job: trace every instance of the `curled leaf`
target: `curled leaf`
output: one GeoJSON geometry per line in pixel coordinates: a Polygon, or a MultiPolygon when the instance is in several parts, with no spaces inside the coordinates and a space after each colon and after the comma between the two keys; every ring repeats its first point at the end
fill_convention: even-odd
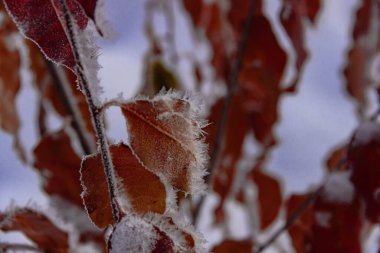
{"type": "Polygon", "coordinates": [[[11,212],[5,213],[0,213],[0,230],[5,231],[19,231],[26,235],[27,237],[37,245],[39,249],[43,250],[44,252],[59,253],[69,253],[68,234],[60,229],[48,218],[43,214],[27,208],[22,209],[20,208],[11,212]]]}

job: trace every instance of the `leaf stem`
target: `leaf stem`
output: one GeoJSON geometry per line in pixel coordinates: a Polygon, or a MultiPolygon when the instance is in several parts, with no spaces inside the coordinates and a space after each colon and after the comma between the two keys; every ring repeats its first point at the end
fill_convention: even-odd
{"type": "MultiPolygon", "coordinates": [[[[227,94],[224,100],[220,121],[219,121],[215,140],[213,146],[213,152],[212,152],[208,168],[208,174],[205,179],[206,184],[211,184],[216,169],[216,165],[219,159],[222,149],[223,138],[229,115],[232,99],[235,92],[237,88],[239,74],[241,69],[244,56],[253,20],[254,13],[256,6],[256,0],[251,0],[249,6],[247,13],[247,17],[244,24],[243,33],[238,44],[238,48],[237,55],[234,59],[232,63],[229,76],[227,82],[227,94]]],[[[194,211],[193,215],[193,219],[195,226],[197,223],[198,217],[202,206],[206,196],[202,196],[200,200],[197,204],[194,211]]]]}
{"type": "Polygon", "coordinates": [[[76,62],[75,71],[77,75],[79,83],[86,98],[89,108],[92,119],[98,142],[98,148],[100,152],[102,159],[104,170],[107,180],[108,188],[111,201],[111,206],[114,220],[116,223],[119,219],[119,212],[117,207],[116,196],[115,194],[116,190],[116,183],[111,155],[109,149],[108,142],[106,137],[102,115],[101,110],[95,103],[94,96],[89,85],[88,81],[84,72],[84,67],[82,63],[81,58],[75,36],[74,31],[74,25],[71,17],[70,12],[67,6],[66,0],[60,0],[60,3],[63,9],[64,19],[67,29],[68,38],[72,48],[75,61],[76,62]]]}

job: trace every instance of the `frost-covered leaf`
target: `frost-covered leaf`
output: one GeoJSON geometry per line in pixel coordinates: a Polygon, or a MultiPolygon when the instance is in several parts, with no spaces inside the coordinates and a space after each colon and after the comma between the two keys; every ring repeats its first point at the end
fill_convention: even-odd
{"type": "Polygon", "coordinates": [[[191,98],[181,97],[174,93],[169,92],[165,94],[160,94],[152,99],[136,99],[134,102],[121,104],[121,109],[127,121],[131,148],[136,155],[149,170],[160,176],[161,179],[169,183],[178,189],[187,192],[198,192],[204,189],[203,181],[204,171],[204,167],[207,160],[206,149],[202,135],[202,128],[204,124],[199,118],[199,104],[191,98]]]}
{"type": "Polygon", "coordinates": [[[211,252],[216,253],[228,253],[232,252],[247,253],[251,253],[252,251],[253,245],[252,241],[248,240],[240,240],[242,241],[236,240],[225,240],[223,241],[212,249],[211,252]]]}
{"type": "Polygon", "coordinates": [[[158,228],[152,224],[138,217],[130,216],[120,221],[115,227],[110,236],[109,243],[109,253],[133,253],[137,252],[152,253],[167,252],[169,253],[174,252],[174,244],[172,240],[162,231],[158,228]]]}
{"type": "Polygon", "coordinates": [[[5,231],[17,231],[21,232],[32,241],[36,244],[38,248],[44,252],[59,253],[69,253],[68,234],[59,228],[48,218],[43,214],[27,208],[22,209],[18,208],[18,209],[3,213],[0,212],[0,230],[5,231]]]}
{"type": "Polygon", "coordinates": [[[365,212],[366,218],[375,223],[378,223],[380,218],[380,154],[379,156],[380,148],[380,125],[374,122],[363,122],[355,132],[348,149],[347,159],[349,168],[352,172],[351,179],[355,187],[357,194],[362,197],[365,203],[365,212]]]}
{"type": "MultiPolygon", "coordinates": [[[[129,147],[123,144],[109,146],[118,184],[118,191],[117,195],[120,207],[127,212],[134,212],[142,215],[148,212],[160,213],[164,213],[166,209],[166,190],[164,185],[156,175],[146,169],[139,161],[132,152],[129,147]]],[[[92,220],[98,227],[103,228],[113,223],[112,212],[110,202],[109,194],[100,154],[96,154],[85,158],[82,163],[81,172],[81,179],[84,190],[82,196],[88,213],[92,220]]]]}
{"type": "Polygon", "coordinates": [[[251,177],[257,188],[258,194],[258,202],[259,206],[258,206],[260,217],[260,228],[263,230],[269,227],[272,223],[277,217],[279,213],[280,209],[282,205],[282,193],[279,182],[277,179],[261,170],[257,169],[253,169],[251,172],[251,177]]]}
{"type": "Polygon", "coordinates": [[[78,155],[74,151],[69,137],[64,130],[44,136],[34,150],[35,161],[34,164],[35,168],[39,171],[44,180],[43,190],[50,195],[58,195],[67,201],[72,203],[82,208],[82,201],[80,197],[81,187],[79,180],[80,176],[79,171],[81,160],[78,155]]]}
{"type": "MultiPolygon", "coordinates": [[[[51,1],[49,0],[4,0],[8,10],[19,28],[26,37],[30,39],[38,45],[48,58],[57,63],[60,63],[73,70],[75,65],[74,56],[68,39],[66,33],[66,25],[63,24],[63,12],[58,0],[51,1]]],[[[75,0],[67,0],[67,4],[74,19],[79,28],[83,29],[87,26],[88,18],[79,3],[75,0]]]]}
{"type": "Polygon", "coordinates": [[[202,247],[198,244],[200,239],[197,234],[175,223],[172,218],[157,215],[141,217],[130,215],[121,220],[115,227],[110,236],[109,242],[108,244],[110,253],[128,252],[165,253],[180,253],[189,252],[199,253],[204,252],[202,247]]]}

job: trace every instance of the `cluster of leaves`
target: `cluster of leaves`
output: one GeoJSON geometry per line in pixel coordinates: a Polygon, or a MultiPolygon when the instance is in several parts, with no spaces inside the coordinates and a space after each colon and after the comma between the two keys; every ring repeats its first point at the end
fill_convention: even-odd
{"type": "MultiPolygon", "coordinates": [[[[283,0],[279,19],[294,48],[296,73],[291,83],[283,84],[286,66],[290,64],[288,52],[283,49],[263,8],[263,0],[222,1],[182,0],[182,6],[193,32],[194,40],[207,41],[212,53],[204,63],[192,58],[193,73],[199,90],[206,82],[204,66],[211,66],[214,72],[212,82],[226,87],[226,94],[210,106],[207,126],[202,118],[199,103],[194,97],[173,92],[158,92],[163,88],[182,89],[183,85],[168,62],[176,64],[181,56],[176,51],[173,31],[169,29],[174,21],[171,1],[148,1],[145,29],[150,47],[145,59],[146,70],[145,83],[141,92],[154,98],[139,97],[131,101],[117,99],[102,103],[99,98],[96,56],[90,34],[100,36],[105,32],[99,19],[100,5],[97,1],[65,0],[45,0],[27,1],[5,0],[0,6],[3,18],[0,22],[0,54],[8,60],[0,62],[0,89],[4,97],[0,100],[0,127],[14,136],[14,145],[22,160],[29,164],[18,136],[20,125],[15,102],[20,85],[21,58],[28,58],[39,100],[37,121],[40,137],[39,143],[33,151],[34,159],[33,165],[44,180],[43,188],[64,220],[72,226],[68,229],[54,223],[48,216],[30,208],[18,208],[0,213],[0,230],[5,231],[21,231],[41,250],[48,252],[65,252],[84,244],[97,245],[98,250],[116,252],[204,252],[202,236],[184,221],[182,208],[193,214],[195,226],[205,199],[190,199],[188,194],[197,194],[205,189],[204,178],[209,187],[209,191],[218,196],[220,201],[214,211],[213,225],[226,225],[232,220],[226,213],[228,201],[234,200],[251,213],[256,213],[251,222],[255,231],[250,238],[235,238],[227,234],[211,252],[261,252],[282,232],[287,231],[296,253],[317,252],[362,252],[362,237],[379,222],[380,212],[379,196],[380,178],[380,129],[376,121],[377,115],[367,115],[367,91],[376,89],[377,80],[369,74],[379,52],[380,33],[377,25],[380,6],[376,1],[362,0],[358,10],[352,36],[353,44],[348,54],[348,63],[344,70],[347,91],[357,103],[358,115],[362,122],[349,141],[330,155],[326,165],[329,175],[323,185],[307,193],[293,195],[284,200],[280,179],[266,171],[266,160],[277,143],[274,128],[279,117],[278,106],[282,97],[296,92],[307,55],[304,33],[308,26],[315,24],[322,5],[320,0],[283,0]],[[109,106],[118,106],[126,120],[129,143],[109,144],[104,130],[103,115],[109,106]],[[244,154],[244,142],[252,133],[259,147],[251,169],[242,169],[238,166],[244,154]],[[258,232],[265,232],[278,220],[281,210],[285,210],[287,222],[267,243],[258,242],[253,236],[258,232]],[[154,28],[152,15],[157,11],[163,12],[167,20],[169,34],[161,37],[154,28]],[[59,114],[62,120],[62,129],[52,131],[47,123],[48,114],[59,114]],[[22,38],[5,9],[12,17],[19,29],[31,42],[22,38]],[[63,68],[53,65],[50,61],[67,67],[63,68]],[[209,145],[208,154],[204,142],[209,145]],[[95,229],[90,220],[99,228],[95,229]],[[253,205],[257,212],[252,212],[253,205]]],[[[6,245],[2,248],[12,249],[12,245],[6,245]]]]}

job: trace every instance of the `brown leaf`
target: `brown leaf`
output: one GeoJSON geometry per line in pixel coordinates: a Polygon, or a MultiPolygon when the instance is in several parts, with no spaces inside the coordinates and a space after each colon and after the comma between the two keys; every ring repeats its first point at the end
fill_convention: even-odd
{"type": "Polygon", "coordinates": [[[252,251],[253,245],[252,241],[246,240],[239,241],[235,240],[225,240],[211,250],[211,252],[218,253],[229,253],[233,252],[246,253],[251,253],[252,251]]]}
{"type": "Polygon", "coordinates": [[[195,192],[203,189],[203,168],[207,157],[203,154],[205,149],[201,136],[201,131],[202,123],[195,118],[197,112],[190,100],[185,98],[180,98],[173,93],[157,95],[153,100],[138,99],[132,103],[126,103],[121,106],[122,111],[127,121],[131,147],[136,155],[149,170],[163,178],[177,189],[187,192],[195,192]]]}
{"type": "Polygon", "coordinates": [[[347,63],[343,71],[346,83],[346,88],[350,96],[352,96],[358,103],[358,111],[360,115],[368,104],[366,95],[366,91],[373,83],[368,73],[372,63],[372,58],[379,50],[380,37],[378,33],[378,29],[372,29],[373,25],[373,22],[377,22],[378,16],[377,12],[379,11],[380,7],[369,0],[363,0],[357,11],[354,28],[352,34],[353,42],[351,47],[347,54],[347,63]]]}
{"type": "Polygon", "coordinates": [[[327,168],[330,172],[336,170],[341,170],[345,168],[343,165],[344,165],[344,160],[346,157],[347,149],[347,145],[341,145],[333,150],[326,161],[326,166],[327,168]]]}
{"type": "MultiPolygon", "coordinates": [[[[160,213],[163,214],[166,209],[166,191],[165,187],[158,177],[144,167],[135,156],[132,152],[129,147],[123,144],[109,146],[118,183],[118,198],[120,206],[130,212],[131,211],[142,215],[148,212],[160,213]]],[[[81,180],[84,187],[83,199],[88,213],[93,221],[98,227],[103,228],[112,223],[112,213],[106,179],[100,154],[86,157],[83,161],[81,171],[81,180]]]]}
{"type": "Polygon", "coordinates": [[[50,195],[57,195],[81,208],[83,207],[82,201],[80,196],[81,192],[81,187],[79,179],[80,177],[79,171],[81,160],[73,149],[69,136],[65,133],[64,129],[60,131],[49,135],[42,138],[39,144],[35,147],[34,152],[35,160],[34,165],[44,179],[44,186],[43,184],[44,191],[50,195]]]}
{"type": "Polygon", "coordinates": [[[0,213],[0,223],[3,224],[0,228],[0,230],[5,231],[19,231],[26,235],[26,236],[37,245],[39,249],[43,250],[44,252],[59,253],[69,253],[68,234],[57,227],[43,214],[27,208],[23,209],[16,209],[11,212],[7,213],[0,213]]]}
{"type": "Polygon", "coordinates": [[[279,181],[275,178],[265,173],[261,170],[257,169],[252,169],[251,176],[253,180],[256,185],[258,192],[258,197],[260,220],[260,228],[263,230],[269,227],[272,223],[277,217],[281,208],[282,204],[282,195],[279,181]]]}
{"type": "Polygon", "coordinates": [[[128,201],[131,202],[132,210],[142,215],[148,212],[151,212],[163,214],[166,209],[166,192],[165,187],[158,176],[147,170],[138,160],[129,147],[123,144],[114,145],[109,148],[112,155],[115,171],[118,177],[121,182],[122,188],[127,196],[128,201]]]}

